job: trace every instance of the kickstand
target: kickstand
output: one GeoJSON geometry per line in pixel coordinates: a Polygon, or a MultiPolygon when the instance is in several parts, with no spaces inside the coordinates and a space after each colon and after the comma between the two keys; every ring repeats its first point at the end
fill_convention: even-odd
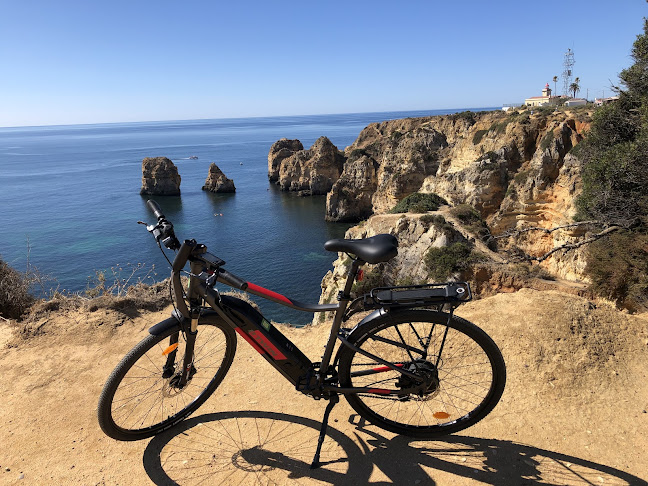
{"type": "Polygon", "coordinates": [[[314,458],[310,467],[310,469],[315,469],[319,467],[319,462],[321,449],[325,438],[327,429],[329,416],[331,411],[335,405],[339,402],[339,398],[337,393],[331,393],[328,404],[327,404],[322,422],[321,428],[318,441],[317,447],[314,458]]]}

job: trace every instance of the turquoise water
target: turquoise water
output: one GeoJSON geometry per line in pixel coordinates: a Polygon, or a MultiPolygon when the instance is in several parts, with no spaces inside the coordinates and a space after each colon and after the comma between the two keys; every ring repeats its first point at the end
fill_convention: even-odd
{"type": "MultiPolygon", "coordinates": [[[[151,237],[137,221],[154,221],[139,193],[141,185],[141,159],[150,156],[167,156],[175,162],[182,177],[181,197],[155,197],[167,216],[174,224],[179,238],[193,238],[207,245],[210,251],[226,261],[230,271],[248,280],[303,302],[316,302],[319,297],[321,279],[337,256],[322,249],[327,239],[343,236],[348,225],[324,222],[325,196],[302,198],[278,191],[267,179],[267,155],[271,144],[283,137],[300,139],[306,148],[324,134],[340,149],[351,144],[367,123],[405,117],[451,113],[463,110],[434,111],[130,123],[40,127],[0,128],[0,256],[20,271],[26,269],[28,253],[31,264],[56,279],[49,285],[70,291],[82,291],[96,271],[142,263],[156,266],[156,281],[168,276],[168,266],[151,237]],[[211,162],[215,162],[236,185],[236,194],[216,195],[201,190],[211,162]]],[[[261,301],[265,316],[277,321],[304,324],[312,319],[312,314],[300,313],[266,301],[261,301]]]]}

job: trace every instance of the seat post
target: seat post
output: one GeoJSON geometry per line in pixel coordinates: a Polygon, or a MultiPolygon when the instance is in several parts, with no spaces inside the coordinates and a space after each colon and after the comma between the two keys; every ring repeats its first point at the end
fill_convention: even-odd
{"type": "Polygon", "coordinates": [[[347,307],[350,300],[350,293],[355,279],[359,269],[365,262],[358,258],[354,258],[348,273],[344,289],[338,293],[338,308],[335,315],[328,340],[320,366],[319,383],[321,385],[325,378],[336,342],[337,336],[347,307]]]}

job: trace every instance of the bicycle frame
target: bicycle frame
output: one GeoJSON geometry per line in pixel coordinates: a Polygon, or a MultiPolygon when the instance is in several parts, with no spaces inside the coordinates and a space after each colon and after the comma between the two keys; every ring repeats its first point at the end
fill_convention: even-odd
{"type": "MultiPolygon", "coordinates": [[[[198,321],[204,302],[274,367],[300,391],[317,399],[323,396],[327,397],[332,393],[368,393],[380,395],[395,395],[404,392],[377,388],[342,388],[337,385],[337,375],[334,368],[330,366],[336,340],[383,365],[370,371],[358,372],[363,374],[378,373],[392,370],[418,381],[420,377],[402,368],[402,364],[393,364],[350,344],[340,331],[351,297],[351,289],[363,261],[356,258],[352,261],[344,289],[338,295],[338,304],[304,304],[252,283],[243,281],[220,269],[223,261],[206,252],[206,248],[192,240],[185,240],[174,259],[172,267],[172,287],[180,316],[175,316],[181,323],[186,336],[186,348],[181,379],[181,387],[190,378],[198,321]],[[222,296],[211,287],[216,281],[297,310],[308,312],[336,312],[321,363],[313,363],[277,329],[268,322],[259,312],[246,302],[229,296],[222,296]],[[188,291],[185,297],[180,279],[180,274],[188,259],[190,263],[190,275],[188,291]]],[[[175,358],[175,350],[168,355],[168,361],[172,363],[175,358]]],[[[366,321],[377,313],[385,311],[381,308],[365,319],[366,321]]],[[[393,345],[405,347],[398,342],[393,345]]]]}

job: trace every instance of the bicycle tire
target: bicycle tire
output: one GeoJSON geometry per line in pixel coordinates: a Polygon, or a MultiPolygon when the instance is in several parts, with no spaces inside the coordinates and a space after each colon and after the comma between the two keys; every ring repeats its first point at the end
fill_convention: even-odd
{"type": "MultiPolygon", "coordinates": [[[[408,310],[387,313],[355,330],[349,337],[350,344],[420,375],[427,373],[433,381],[436,372],[436,382],[425,391],[417,394],[383,395],[369,393],[345,394],[347,401],[358,414],[376,426],[398,434],[424,439],[434,438],[459,431],[475,424],[491,412],[501,397],[507,379],[504,360],[496,344],[483,330],[466,320],[456,316],[449,319],[449,314],[427,310],[408,310]],[[409,344],[410,349],[393,343],[409,344]],[[424,365],[422,359],[414,356],[425,356],[424,365]],[[438,349],[442,349],[438,362],[438,349]],[[428,339],[428,347],[422,346],[428,339]]],[[[413,383],[401,374],[343,345],[340,352],[339,365],[340,386],[379,388],[383,390],[402,390],[413,383]]]]}
{"type": "Polygon", "coordinates": [[[163,368],[168,358],[162,353],[169,345],[173,336],[178,335],[178,346],[174,361],[174,370],[181,370],[184,356],[184,339],[179,324],[157,336],[149,335],[137,344],[119,363],[108,378],[100,395],[97,412],[100,428],[111,438],[123,441],[139,440],[154,436],[185,419],[207,400],[220,384],[230,367],[236,351],[236,334],[230,326],[213,316],[200,317],[194,355],[194,372],[184,388],[173,386],[172,379],[178,372],[169,377],[162,377],[163,368]]]}

